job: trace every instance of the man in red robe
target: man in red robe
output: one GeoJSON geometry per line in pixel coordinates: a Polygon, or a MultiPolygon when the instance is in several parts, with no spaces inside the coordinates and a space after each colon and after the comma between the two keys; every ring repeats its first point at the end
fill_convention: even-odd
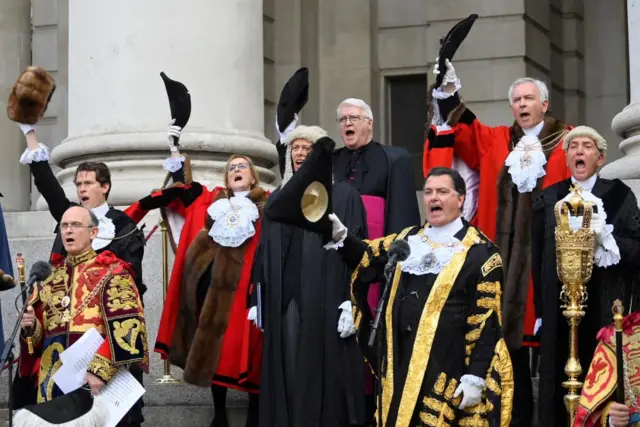
{"type": "MultiPolygon", "coordinates": [[[[425,176],[431,168],[438,166],[452,167],[461,162],[464,167],[479,173],[477,208],[473,222],[499,247],[504,264],[505,276],[503,294],[503,329],[514,367],[515,392],[512,425],[530,426],[533,418],[533,395],[529,362],[529,349],[540,345],[535,335],[541,323],[541,314],[534,304],[540,297],[533,289],[531,278],[531,229],[532,203],[541,190],[571,176],[562,147],[562,140],[570,127],[546,113],[549,105],[547,86],[541,81],[529,78],[520,78],[513,82],[507,94],[515,121],[511,126],[490,127],[480,122],[461,100],[458,91],[461,87],[452,64],[448,61],[441,87],[434,87],[430,94],[434,98],[433,115],[425,144],[423,163],[425,176]]],[[[437,64],[434,73],[440,73],[437,64]]]]}

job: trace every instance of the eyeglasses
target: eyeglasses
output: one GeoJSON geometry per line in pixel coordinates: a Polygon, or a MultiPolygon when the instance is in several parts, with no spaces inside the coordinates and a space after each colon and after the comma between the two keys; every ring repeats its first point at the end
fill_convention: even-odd
{"type": "Polygon", "coordinates": [[[63,231],[69,228],[73,231],[76,231],[80,229],[86,228],[91,229],[96,227],[91,225],[88,226],[83,224],[79,222],[72,222],[70,223],[60,223],[60,227],[63,231]]]}
{"type": "Polygon", "coordinates": [[[249,164],[247,163],[239,163],[235,164],[232,164],[228,166],[228,172],[232,172],[236,170],[236,169],[241,170],[245,170],[249,168],[249,164]]]}
{"type": "Polygon", "coordinates": [[[368,119],[368,117],[364,116],[352,115],[348,115],[350,116],[343,116],[337,119],[337,122],[341,125],[345,125],[347,122],[347,120],[354,124],[358,122],[362,119],[368,119]]]}

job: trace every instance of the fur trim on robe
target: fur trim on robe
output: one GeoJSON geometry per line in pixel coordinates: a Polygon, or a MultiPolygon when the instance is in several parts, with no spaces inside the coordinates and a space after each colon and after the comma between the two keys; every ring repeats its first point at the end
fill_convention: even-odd
{"type": "MultiPolygon", "coordinates": [[[[223,338],[229,322],[229,316],[235,293],[240,277],[245,255],[250,238],[237,248],[225,247],[220,246],[209,237],[208,232],[212,224],[211,218],[207,214],[206,227],[200,231],[187,250],[181,289],[179,308],[169,358],[172,363],[184,369],[184,379],[187,383],[203,386],[210,386],[217,369],[222,347],[223,338]],[[211,281],[207,294],[200,310],[196,295],[199,282],[213,259],[211,281]]],[[[257,205],[261,217],[267,198],[267,192],[259,186],[250,191],[247,197],[257,205]]],[[[222,191],[216,200],[228,196],[222,191]]]]}

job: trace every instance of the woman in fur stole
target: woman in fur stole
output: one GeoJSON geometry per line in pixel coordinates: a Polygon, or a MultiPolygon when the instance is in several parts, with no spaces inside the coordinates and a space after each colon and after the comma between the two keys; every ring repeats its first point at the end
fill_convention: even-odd
{"type": "Polygon", "coordinates": [[[140,214],[156,208],[168,208],[163,214],[170,229],[170,233],[178,243],[167,296],[161,318],[155,350],[174,365],[182,367],[185,382],[201,386],[211,386],[215,410],[215,416],[210,426],[227,427],[226,396],[228,387],[249,393],[247,427],[258,426],[258,395],[262,346],[262,332],[247,319],[248,311],[247,307],[253,261],[260,236],[260,218],[269,193],[259,186],[259,179],[251,159],[243,155],[232,155],[225,167],[224,186],[210,190],[190,178],[190,162],[176,150],[172,150],[172,157],[163,165],[171,174],[174,184],[143,199],[133,206],[140,214]],[[179,216],[181,221],[176,221],[175,216],[179,216]]]}

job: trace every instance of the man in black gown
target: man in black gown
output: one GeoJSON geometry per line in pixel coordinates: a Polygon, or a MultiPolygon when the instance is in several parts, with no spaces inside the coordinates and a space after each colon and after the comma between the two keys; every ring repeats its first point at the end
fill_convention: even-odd
{"type": "Polygon", "coordinates": [[[429,173],[424,188],[424,204],[428,221],[426,225],[409,227],[398,233],[371,241],[363,241],[351,233],[334,214],[329,216],[333,224],[332,240],[344,245],[339,251],[349,266],[355,268],[352,286],[355,324],[358,329],[358,340],[368,360],[378,367],[379,360],[367,345],[370,331],[370,316],[366,307],[366,293],[369,283],[383,280],[383,270],[389,259],[390,248],[394,241],[406,240],[411,252],[406,260],[396,265],[386,306],[383,313],[382,331],[377,337],[384,337],[382,377],[382,406],[377,412],[379,426],[489,425],[494,426],[508,425],[511,415],[513,391],[513,373],[508,350],[502,336],[500,303],[502,272],[502,263],[497,247],[461,217],[465,194],[465,182],[456,171],[446,168],[433,168],[429,173]]]}
{"type": "MultiPolygon", "coordinates": [[[[588,299],[586,313],[579,326],[579,360],[583,368],[589,366],[597,344],[594,339],[601,328],[611,323],[611,307],[614,299],[620,299],[627,309],[636,310],[640,299],[640,280],[638,264],[640,257],[640,210],[632,190],[621,181],[604,179],[597,176],[597,170],[604,164],[607,151],[606,140],[593,129],[586,126],[578,126],[564,137],[563,145],[572,177],[547,188],[534,202],[534,215],[532,225],[532,258],[534,287],[537,301],[542,301],[539,419],[542,426],[566,426],[566,410],[563,403],[564,390],[561,384],[565,379],[564,368],[568,355],[569,327],[562,314],[559,299],[562,284],[557,276],[555,234],[556,220],[554,211],[557,201],[568,199],[572,188],[580,188],[579,193],[585,200],[596,204],[598,213],[593,216],[591,227],[596,236],[595,260],[591,279],[587,284],[588,299]]],[[[581,223],[581,216],[569,220],[581,223]]]]}
{"type": "MultiPolygon", "coordinates": [[[[77,167],[75,178],[77,195],[81,205],[91,210],[99,220],[98,237],[92,241],[92,247],[98,253],[108,250],[114,253],[117,257],[131,265],[135,274],[135,283],[142,298],[146,288],[142,281],[142,263],[145,241],[143,233],[132,219],[123,212],[109,206],[107,201],[111,187],[110,171],[104,163],[84,162],[77,167]]],[[[34,125],[18,124],[26,136],[27,148],[20,158],[20,163],[29,165],[37,188],[47,202],[51,216],[59,223],[65,211],[74,204],[68,198],[52,171],[49,162],[49,151],[46,146],[38,142],[34,125]]],[[[31,378],[16,377],[15,383],[16,409],[35,402],[35,381],[31,378]]],[[[126,426],[138,426],[145,420],[142,414],[142,398],[132,408],[119,425],[126,426]]],[[[51,254],[50,261],[54,264],[65,258],[66,252],[62,244],[59,226],[57,226],[55,239],[51,254]]],[[[142,383],[143,374],[140,369],[132,368],[132,374],[142,383]]]]}
{"type": "MultiPolygon", "coordinates": [[[[264,332],[259,421],[262,427],[344,427],[364,424],[364,389],[362,376],[364,361],[355,340],[349,286],[351,271],[336,252],[323,249],[321,235],[301,229],[271,221],[267,212],[270,202],[283,188],[304,162],[316,141],[326,136],[326,132],[317,127],[299,126],[289,134],[284,142],[287,146],[285,171],[282,184],[269,198],[263,219],[261,240],[255,258],[253,283],[262,285],[262,307],[264,332]]],[[[366,218],[361,199],[355,190],[345,183],[335,183],[333,187],[333,205],[337,215],[361,238],[366,234],[366,218]]],[[[254,318],[256,309],[252,308],[249,315],[254,318]]]]}

